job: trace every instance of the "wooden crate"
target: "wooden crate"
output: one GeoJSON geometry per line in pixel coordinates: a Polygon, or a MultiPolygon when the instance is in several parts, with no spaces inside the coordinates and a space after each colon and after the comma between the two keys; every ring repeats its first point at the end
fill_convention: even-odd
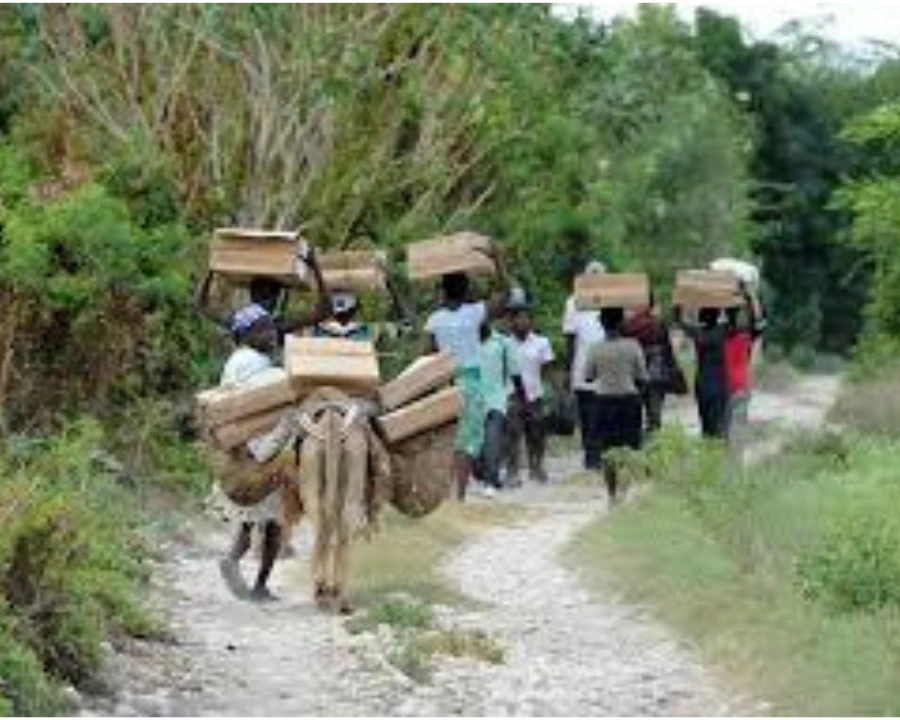
{"type": "Polygon", "coordinates": [[[195,397],[198,418],[203,427],[212,428],[295,402],[297,395],[286,372],[280,368],[271,368],[255,375],[240,383],[215,388],[198,393],[195,397]]]}
{"type": "Polygon", "coordinates": [[[365,341],[307,337],[288,335],[285,340],[285,367],[295,389],[299,394],[304,395],[317,388],[327,386],[335,387],[352,395],[372,395],[380,382],[379,366],[373,343],[365,341]]]}
{"type": "Polygon", "coordinates": [[[209,269],[236,282],[246,282],[255,277],[268,277],[287,284],[296,285],[306,282],[307,265],[297,258],[298,252],[305,252],[306,245],[295,232],[234,228],[219,228],[209,249],[209,269]]]}
{"type": "Polygon", "coordinates": [[[455,361],[449,352],[441,352],[417,359],[395,378],[378,389],[379,402],[384,411],[390,411],[408,403],[437,388],[447,384],[453,379],[455,372],[455,361]]]}
{"type": "Polygon", "coordinates": [[[412,280],[425,280],[456,272],[491,275],[495,272],[494,261],[476,249],[490,249],[492,244],[489,237],[470,232],[463,232],[418,242],[407,246],[407,260],[409,276],[412,280]]]}
{"type": "Polygon", "coordinates": [[[270,431],[275,427],[285,413],[293,406],[287,405],[244,417],[225,423],[211,430],[211,436],[216,444],[224,450],[229,450],[245,443],[252,439],[270,431]]]}
{"type": "Polygon", "coordinates": [[[576,276],[574,283],[574,291],[578,310],[598,310],[604,307],[636,308],[648,305],[650,300],[650,284],[646,274],[638,273],[592,273],[576,276]]]}
{"type": "Polygon", "coordinates": [[[707,270],[687,270],[678,272],[676,278],[676,283],[673,293],[673,305],[689,308],[713,307],[718,308],[733,307],[740,304],[740,297],[738,293],[737,281],[734,275],[728,272],[723,272],[707,270]]]}
{"type": "Polygon", "coordinates": [[[355,290],[361,291],[372,290],[384,290],[386,286],[386,280],[382,266],[378,259],[376,251],[366,250],[351,250],[347,251],[332,251],[322,254],[318,259],[326,286],[330,289],[355,290]]]}
{"type": "Polygon", "coordinates": [[[393,411],[379,416],[376,420],[386,441],[393,444],[455,421],[460,417],[463,405],[462,396],[457,387],[449,387],[440,390],[393,411]]]}

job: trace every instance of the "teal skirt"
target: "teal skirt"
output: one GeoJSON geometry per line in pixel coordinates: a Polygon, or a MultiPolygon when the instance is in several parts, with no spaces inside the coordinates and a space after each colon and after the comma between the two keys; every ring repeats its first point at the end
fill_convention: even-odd
{"type": "Polygon", "coordinates": [[[455,445],[456,450],[464,453],[471,458],[475,458],[480,455],[484,439],[484,426],[485,410],[482,391],[480,368],[460,368],[456,375],[456,382],[462,395],[463,405],[461,416],[458,423],[455,445]]]}

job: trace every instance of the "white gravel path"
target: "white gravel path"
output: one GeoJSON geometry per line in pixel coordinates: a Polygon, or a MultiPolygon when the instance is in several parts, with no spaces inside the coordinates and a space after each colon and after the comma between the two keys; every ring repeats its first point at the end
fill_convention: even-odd
{"type": "MultiPolygon", "coordinates": [[[[310,603],[308,589],[298,583],[291,562],[306,562],[305,551],[298,559],[280,563],[272,580],[282,602],[263,607],[242,603],[229,595],[217,573],[216,559],[228,540],[224,527],[201,528],[191,540],[162,549],[167,560],[157,569],[153,597],[169,621],[174,643],[135,642],[113,656],[104,678],[114,695],[87,701],[81,714],[144,715],[718,715],[758,712],[763,707],[735,697],[699,665],[693,652],[642,610],[587,590],[559,561],[558,554],[581,528],[607,511],[598,489],[527,486],[512,495],[513,500],[537,511],[517,525],[489,528],[459,550],[443,570],[464,594],[476,601],[477,609],[443,609],[443,622],[488,632],[505,650],[505,663],[496,666],[469,659],[441,658],[429,683],[416,684],[386,662],[380,641],[373,635],[350,636],[339,619],[318,614],[310,603]]],[[[757,419],[790,418],[798,425],[819,424],[838,387],[828,378],[806,380],[786,395],[757,394],[751,415],[757,419]]],[[[573,471],[573,458],[551,464],[552,474],[558,479],[573,471]]],[[[690,423],[691,412],[684,404],[670,409],[673,415],[690,423]]]]}

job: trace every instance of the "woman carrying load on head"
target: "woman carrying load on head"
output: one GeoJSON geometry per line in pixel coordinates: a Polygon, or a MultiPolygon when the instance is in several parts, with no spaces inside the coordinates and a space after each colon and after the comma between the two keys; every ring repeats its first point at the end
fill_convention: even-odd
{"type": "Polygon", "coordinates": [[[459,499],[464,500],[473,464],[480,455],[484,438],[484,408],[482,395],[480,361],[481,329],[486,320],[498,317],[504,312],[510,285],[506,266],[496,245],[487,250],[479,250],[495,262],[497,288],[488,301],[472,301],[469,277],[463,273],[445,274],[441,280],[441,298],[439,306],[426,320],[425,329],[429,336],[429,352],[448,351],[456,361],[456,381],[463,398],[463,410],[458,424],[454,458],[454,474],[459,499]]]}
{"type": "Polygon", "coordinates": [[[585,380],[594,385],[596,395],[594,399],[596,418],[590,430],[596,436],[590,439],[600,448],[602,469],[611,505],[617,503],[621,497],[616,464],[607,455],[608,450],[623,447],[639,449],[643,438],[643,416],[642,391],[648,380],[648,375],[643,352],[637,341],[622,334],[624,311],[620,306],[601,309],[600,321],[605,333],[605,340],[596,342],[590,347],[585,367],[585,380]]]}
{"type": "Polygon", "coordinates": [[[726,367],[725,348],[729,333],[728,329],[721,321],[723,312],[718,307],[702,307],[698,313],[698,325],[687,321],[683,317],[681,308],[677,305],[674,309],[675,321],[693,341],[696,355],[695,396],[703,437],[722,439],[727,435],[728,410],[730,394],[726,367]]]}
{"type": "MultiPolygon", "coordinates": [[[[259,527],[263,536],[262,558],[253,589],[248,595],[252,600],[274,600],[266,584],[282,544],[285,527],[283,500],[283,490],[289,491],[293,466],[292,448],[298,429],[295,414],[289,410],[271,431],[250,440],[244,445],[229,452],[217,469],[221,479],[237,484],[254,482],[263,484],[261,499],[247,506],[234,504],[240,519],[238,531],[228,555],[220,563],[221,572],[229,587],[238,597],[248,597],[240,572],[239,564],[251,545],[251,536],[254,525],[259,527]]],[[[233,313],[231,327],[237,346],[224,366],[220,384],[224,386],[240,383],[273,367],[272,354],[277,346],[277,331],[271,315],[261,305],[251,304],[233,313]]]]}

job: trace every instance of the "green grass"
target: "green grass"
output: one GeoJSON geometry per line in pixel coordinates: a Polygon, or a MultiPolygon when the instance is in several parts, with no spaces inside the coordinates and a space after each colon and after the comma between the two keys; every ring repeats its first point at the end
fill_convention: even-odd
{"type": "MultiPolygon", "coordinates": [[[[346,622],[345,627],[351,634],[374,633],[381,627],[389,628],[393,638],[392,647],[385,658],[415,682],[428,682],[436,655],[446,655],[474,658],[488,663],[501,663],[505,657],[502,649],[486,632],[439,626],[432,608],[434,604],[470,606],[475,602],[461,595],[440,573],[441,564],[457,548],[487,526],[521,520],[525,512],[521,507],[506,503],[465,503],[446,502],[432,514],[415,521],[392,511],[386,514],[383,528],[367,543],[354,546],[351,593],[360,606],[357,614],[346,622]]],[[[308,569],[302,567],[295,571],[305,583],[308,569]]]]}
{"type": "Polygon", "coordinates": [[[596,588],[620,593],[629,601],[644,605],[699,647],[707,664],[721,671],[739,689],[773,704],[775,713],[810,715],[896,715],[900,704],[900,582],[895,595],[864,596],[859,603],[840,604],[809,593],[808,570],[802,569],[810,558],[825,557],[824,565],[813,567],[827,592],[839,591],[849,576],[855,586],[868,583],[892,590],[896,570],[889,556],[871,557],[869,539],[886,536],[900,541],[900,525],[891,520],[900,502],[896,479],[900,446],[866,440],[851,442],[835,436],[801,441],[740,481],[726,481],[702,451],[668,448],[669,462],[654,458],[663,466],[654,491],[583,532],[569,549],[567,559],[596,588]],[[845,534],[846,517],[863,518],[865,551],[855,536],[845,534]],[[822,552],[837,543],[841,553],[822,552]]]}
{"type": "Polygon", "coordinates": [[[513,522],[522,517],[522,508],[506,503],[466,503],[446,502],[432,514],[422,519],[411,519],[392,511],[387,512],[382,529],[368,542],[360,542],[353,548],[352,593],[362,605],[372,604],[398,593],[406,594],[428,603],[458,603],[464,600],[439,572],[441,563],[457,548],[480,530],[492,524],[513,522]]]}

